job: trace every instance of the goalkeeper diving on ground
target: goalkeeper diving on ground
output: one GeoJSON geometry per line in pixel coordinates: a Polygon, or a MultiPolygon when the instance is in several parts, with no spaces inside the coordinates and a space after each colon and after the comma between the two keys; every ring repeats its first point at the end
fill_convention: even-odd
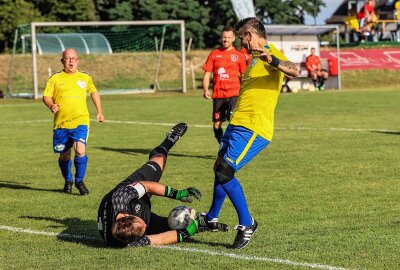
{"type": "Polygon", "coordinates": [[[149,157],[149,161],[133,173],[125,180],[103,197],[98,210],[98,229],[107,246],[118,247],[129,247],[153,245],[167,245],[185,241],[199,231],[228,231],[228,226],[215,220],[212,224],[206,223],[203,215],[197,215],[193,222],[183,229],[173,230],[169,228],[167,218],[159,216],[151,212],[151,204],[150,200],[152,195],[162,196],[186,202],[192,202],[194,198],[198,200],[202,197],[199,190],[193,187],[182,190],[177,190],[171,187],[159,183],[162,173],[164,169],[168,153],[174,145],[185,133],[187,129],[187,124],[181,123],[173,127],[162,143],[151,151],[149,157]]]}

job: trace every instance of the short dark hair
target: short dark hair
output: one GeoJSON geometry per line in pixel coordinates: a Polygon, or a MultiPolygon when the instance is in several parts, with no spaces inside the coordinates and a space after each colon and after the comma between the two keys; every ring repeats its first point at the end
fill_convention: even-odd
{"type": "Polygon", "coordinates": [[[139,225],[139,223],[135,222],[135,216],[128,215],[117,220],[113,223],[112,228],[111,227],[113,237],[123,242],[128,242],[132,240],[141,236],[142,229],[139,225]]]}
{"type": "Polygon", "coordinates": [[[244,27],[246,30],[251,28],[255,30],[256,32],[260,37],[267,38],[267,36],[265,28],[263,22],[255,17],[249,17],[241,20],[235,24],[234,28],[237,32],[244,27]]]}
{"type": "Polygon", "coordinates": [[[235,32],[234,28],[227,26],[223,28],[222,32],[235,32]]]}

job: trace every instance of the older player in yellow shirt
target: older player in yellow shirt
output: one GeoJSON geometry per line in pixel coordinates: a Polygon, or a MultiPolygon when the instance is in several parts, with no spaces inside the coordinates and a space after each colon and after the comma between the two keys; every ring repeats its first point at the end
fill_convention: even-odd
{"type": "Polygon", "coordinates": [[[272,139],[274,130],[274,113],[283,80],[285,74],[294,77],[298,76],[299,72],[295,64],[289,61],[280,51],[267,41],[266,31],[262,21],[256,18],[246,18],[236,24],[235,28],[243,46],[252,55],[252,59],[246,70],[242,79],[241,88],[231,121],[223,135],[217,159],[214,165],[215,175],[213,200],[210,209],[206,215],[205,219],[210,230],[217,230],[218,216],[226,196],[231,200],[238,214],[239,224],[235,228],[237,232],[232,248],[239,249],[243,248],[248,244],[258,227],[256,220],[250,214],[242,187],[235,174],[269,144],[272,139]]]}
{"type": "Polygon", "coordinates": [[[68,193],[72,193],[72,187],[73,179],[71,170],[72,166],[71,155],[71,149],[74,148],[75,154],[74,162],[75,170],[75,185],[78,189],[81,195],[88,195],[89,191],[83,182],[88,161],[86,153],[86,145],[88,138],[90,122],[89,114],[86,101],[87,97],[87,93],[89,93],[96,108],[97,112],[96,120],[100,122],[104,120],[102,109],[100,96],[94,84],[91,76],[84,72],[78,71],[79,58],[76,49],[69,48],[64,51],[61,60],[64,69],[52,75],[48,81],[43,96],[43,102],[54,114],[53,137],[53,149],[55,153],[59,153],[59,166],[65,181],[63,192],[68,193]]]}

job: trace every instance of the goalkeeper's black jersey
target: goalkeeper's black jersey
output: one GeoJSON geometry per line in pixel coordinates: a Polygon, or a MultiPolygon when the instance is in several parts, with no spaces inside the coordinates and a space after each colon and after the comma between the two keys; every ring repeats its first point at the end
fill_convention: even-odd
{"type": "MultiPolygon", "coordinates": [[[[123,212],[131,214],[139,217],[143,219],[147,226],[149,226],[150,220],[151,208],[151,204],[149,199],[147,195],[146,195],[139,199],[130,197],[131,193],[123,193],[116,188],[105,196],[102,201],[99,208],[98,213],[98,228],[101,235],[104,240],[108,246],[119,246],[123,247],[127,243],[123,243],[113,237],[111,233],[111,228],[117,214],[123,212]]],[[[127,186],[126,188],[133,190],[127,186]]]]}
{"type": "Polygon", "coordinates": [[[123,243],[112,236],[111,232],[111,228],[116,216],[120,212],[125,212],[139,217],[143,219],[147,226],[145,234],[155,233],[155,230],[163,224],[164,231],[167,225],[166,219],[159,220],[156,215],[151,213],[151,206],[149,194],[146,194],[138,200],[139,195],[137,191],[129,185],[136,182],[147,180],[159,182],[162,174],[162,171],[158,164],[152,161],[149,161],[133,173],[124,181],[119,184],[110,192],[104,197],[100,204],[98,211],[98,229],[102,237],[108,246],[121,247],[128,246],[135,243],[123,243]],[[151,222],[151,218],[155,220],[155,222],[151,222]]]}

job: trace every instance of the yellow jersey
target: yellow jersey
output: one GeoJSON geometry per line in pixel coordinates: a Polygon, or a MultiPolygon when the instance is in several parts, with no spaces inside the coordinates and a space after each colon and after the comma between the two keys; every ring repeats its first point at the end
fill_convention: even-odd
{"type": "Polygon", "coordinates": [[[400,1],[397,1],[395,4],[395,9],[397,14],[396,15],[396,19],[399,20],[400,20],[400,1]]]}
{"type": "Polygon", "coordinates": [[[89,114],[86,101],[87,97],[87,93],[91,94],[96,92],[97,90],[90,75],[84,72],[77,71],[73,74],[69,74],[63,71],[61,71],[52,75],[48,81],[43,95],[52,98],[53,102],[59,105],[59,110],[55,115],[53,129],[64,128],[73,129],[80,125],[85,125],[89,126],[90,122],[89,114]]]}
{"type": "MultiPolygon", "coordinates": [[[[253,53],[252,60],[248,66],[242,79],[241,88],[233,115],[230,123],[233,125],[246,127],[271,142],[274,130],[274,113],[275,109],[281,89],[284,75],[280,70],[257,58],[257,53],[253,53]]],[[[268,44],[263,47],[270,54],[281,60],[287,61],[287,59],[273,44],[268,44]]]]}
{"type": "Polygon", "coordinates": [[[350,16],[346,17],[345,22],[345,24],[349,25],[350,30],[357,30],[361,27],[359,27],[359,22],[356,16],[354,15],[355,16],[350,16]]]}

